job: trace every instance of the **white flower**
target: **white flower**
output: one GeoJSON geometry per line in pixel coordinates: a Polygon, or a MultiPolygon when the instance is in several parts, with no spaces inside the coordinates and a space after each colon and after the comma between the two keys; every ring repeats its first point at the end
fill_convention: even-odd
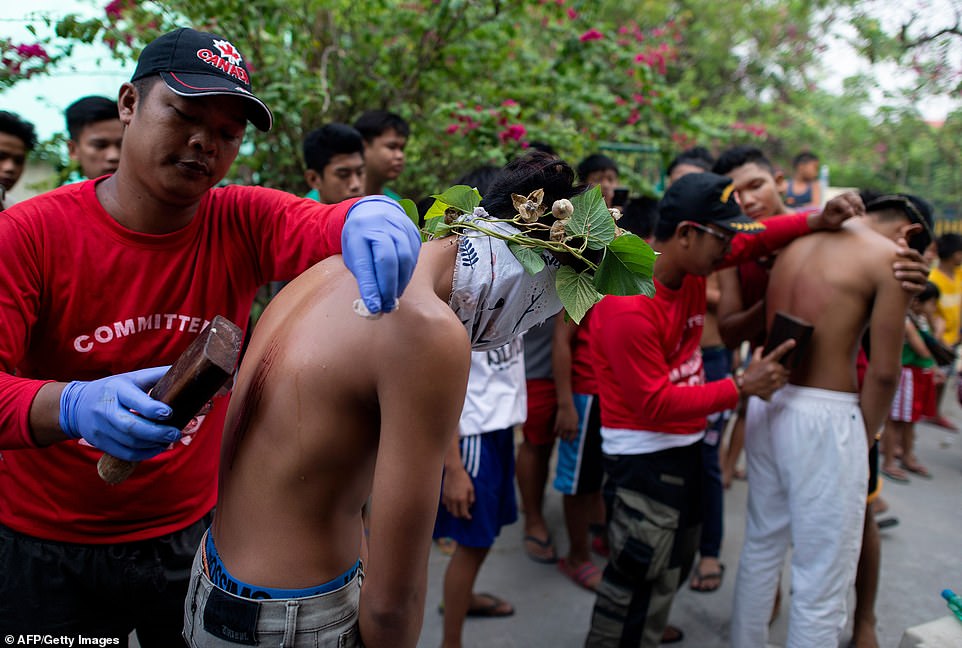
{"type": "Polygon", "coordinates": [[[574,208],[571,202],[567,199],[559,199],[554,202],[551,210],[554,217],[559,220],[566,219],[572,216],[574,208]]]}

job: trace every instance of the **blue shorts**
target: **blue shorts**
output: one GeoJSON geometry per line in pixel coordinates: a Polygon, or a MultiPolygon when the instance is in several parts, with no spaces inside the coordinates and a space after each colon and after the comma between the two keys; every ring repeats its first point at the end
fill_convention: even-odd
{"type": "Polygon", "coordinates": [[[603,478],[601,439],[600,403],[597,396],[574,393],[573,398],[578,417],[578,433],[576,438],[569,441],[559,440],[558,455],[554,488],[563,495],[576,495],[600,492],[603,478]]]}
{"type": "Polygon", "coordinates": [[[433,535],[434,539],[450,537],[459,544],[470,547],[485,548],[492,546],[502,527],[514,523],[518,518],[514,482],[515,471],[514,448],[514,433],[512,427],[501,430],[460,438],[460,451],[462,462],[471,478],[475,491],[475,501],[470,510],[472,518],[468,520],[453,517],[440,502],[433,535]]]}

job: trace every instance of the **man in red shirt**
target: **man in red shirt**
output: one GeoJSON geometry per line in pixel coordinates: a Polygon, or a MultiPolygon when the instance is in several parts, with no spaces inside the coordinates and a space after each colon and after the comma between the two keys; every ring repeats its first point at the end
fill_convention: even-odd
{"type": "Polygon", "coordinates": [[[788,340],[764,358],[759,350],[743,375],[705,384],[700,345],[706,306],[706,276],[715,269],[773,252],[797,237],[817,229],[837,229],[843,220],[857,213],[858,200],[838,201],[833,208],[817,215],[792,215],[769,220],[763,226],[744,215],[734,198],[732,180],[711,173],[684,175],[668,189],[660,205],[653,246],[660,253],[654,267],[655,297],[607,297],[594,307],[591,328],[601,409],[604,462],[608,480],[604,488],[610,514],[609,526],[610,558],[599,587],[587,646],[635,645],[653,647],[661,643],[675,590],[691,567],[699,539],[700,519],[701,441],[709,414],[734,407],[742,396],[757,395],[766,398],[785,383],[788,373],[777,361],[794,343],[788,340]]]}
{"type": "Polygon", "coordinates": [[[181,431],[165,424],[171,409],[145,393],[204,327],[216,314],[245,323],[257,288],[270,280],[289,280],[325,257],[342,252],[370,312],[389,311],[410,278],[421,239],[399,204],[380,196],[330,206],[262,187],[218,186],[237,156],[248,120],[264,132],[271,127],[272,113],[252,92],[249,69],[241,52],[223,37],[182,28],[157,38],[142,51],[132,82],[121,86],[118,105],[125,131],[119,167],[111,177],[72,184],[11,207],[0,220],[0,322],[0,574],[0,627],[12,635],[48,631],[125,639],[136,628],[141,646],[168,648],[181,643],[182,611],[193,554],[215,502],[217,465],[227,398],[217,398],[194,436],[182,438],[181,431]],[[141,463],[128,481],[112,487],[99,478],[95,464],[103,452],[141,463]]]}

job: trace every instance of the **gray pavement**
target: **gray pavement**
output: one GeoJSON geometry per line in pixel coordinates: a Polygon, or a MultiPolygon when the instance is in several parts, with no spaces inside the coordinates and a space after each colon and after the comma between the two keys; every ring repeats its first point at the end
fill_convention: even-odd
{"type": "MultiPolygon", "coordinates": [[[[962,562],[959,558],[962,536],[962,437],[922,423],[917,426],[917,455],[933,474],[931,481],[914,477],[908,485],[886,481],[882,493],[890,507],[890,514],[899,518],[900,525],[882,533],[882,561],[880,591],[876,607],[881,648],[897,647],[905,628],[947,615],[948,611],[938,593],[947,586],[962,592],[962,562]],[[942,448],[946,438],[952,443],[942,448]]],[[[468,619],[463,634],[465,648],[563,647],[583,645],[595,597],[574,585],[553,566],[536,563],[527,558],[521,548],[522,526],[520,522],[504,529],[479,573],[476,591],[496,593],[512,601],[517,614],[505,619],[468,619]]],[[[670,622],[684,630],[686,639],[675,646],[708,648],[729,646],[729,620],[739,552],[742,544],[747,483],[737,480],[725,496],[725,536],[721,560],[727,567],[722,587],[714,593],[697,593],[683,587],[674,601],[670,622]]],[[[441,645],[441,617],[437,609],[447,557],[434,547],[430,560],[426,611],[419,647],[432,648],[441,645]]],[[[565,549],[560,497],[549,488],[546,498],[546,515],[560,552],[565,549]]],[[[787,569],[783,577],[783,611],[772,627],[771,644],[784,645],[787,623],[789,579],[787,569]]],[[[944,401],[944,413],[957,424],[962,424],[962,411],[955,401],[954,383],[944,401]]]]}

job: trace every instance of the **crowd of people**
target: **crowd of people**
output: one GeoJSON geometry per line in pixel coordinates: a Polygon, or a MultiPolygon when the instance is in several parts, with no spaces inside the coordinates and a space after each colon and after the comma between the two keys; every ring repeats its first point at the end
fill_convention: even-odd
{"type": "MultiPolygon", "coordinates": [[[[451,556],[443,577],[443,647],[461,646],[465,618],[511,616],[512,601],[474,588],[501,528],[522,517],[524,551],[597,597],[585,616],[585,646],[651,646],[682,641],[684,630],[667,624],[673,598],[681,586],[708,593],[722,586],[723,496],[744,451],[749,496],[731,620],[732,646],[762,648],[780,604],[782,563],[792,547],[788,646],[835,646],[848,619],[847,596],[856,588],[853,646],[878,646],[874,609],[879,567],[879,474],[898,482],[931,477],[913,451],[913,424],[923,418],[950,428],[937,406],[954,367],[962,313],[962,236],[935,237],[932,206],[910,193],[846,192],[826,200],[817,155],[797,155],[790,180],[756,147],[684,150],[665,169],[666,189],[659,201],[626,198],[616,160],[598,152],[571,166],[545,144],[499,168],[483,168],[453,182],[477,188],[483,200],[471,218],[488,218],[499,235],[460,235],[426,241],[396,200],[410,125],[390,110],[365,110],[353,124],[327,123],[303,135],[305,197],[262,187],[219,186],[239,152],[247,124],[266,132],[275,118],[256,93],[243,51],[218,35],[181,28],[149,43],[116,100],[84,96],[65,110],[74,175],[61,188],[7,207],[0,214],[0,314],[0,574],[0,626],[7,634],[68,633],[119,638],[135,632],[141,646],[324,645],[415,646],[421,634],[432,537],[451,556]],[[578,323],[562,313],[555,275],[578,261],[543,251],[539,272],[525,271],[505,240],[517,231],[504,223],[525,208],[544,218],[595,185],[623,229],[647,240],[655,251],[652,294],[604,294],[578,323]],[[249,335],[230,395],[217,395],[186,431],[170,426],[171,408],[149,394],[168,367],[216,314],[246,324],[258,288],[272,282],[279,289],[249,335]],[[561,495],[567,554],[560,556],[543,511],[548,480],[561,495]],[[139,464],[127,482],[108,486],[96,473],[103,452],[139,464]],[[779,339],[776,322],[788,319],[797,327],[779,339]]],[[[27,120],[0,110],[0,188],[12,189],[38,139],[27,120]]]]}

